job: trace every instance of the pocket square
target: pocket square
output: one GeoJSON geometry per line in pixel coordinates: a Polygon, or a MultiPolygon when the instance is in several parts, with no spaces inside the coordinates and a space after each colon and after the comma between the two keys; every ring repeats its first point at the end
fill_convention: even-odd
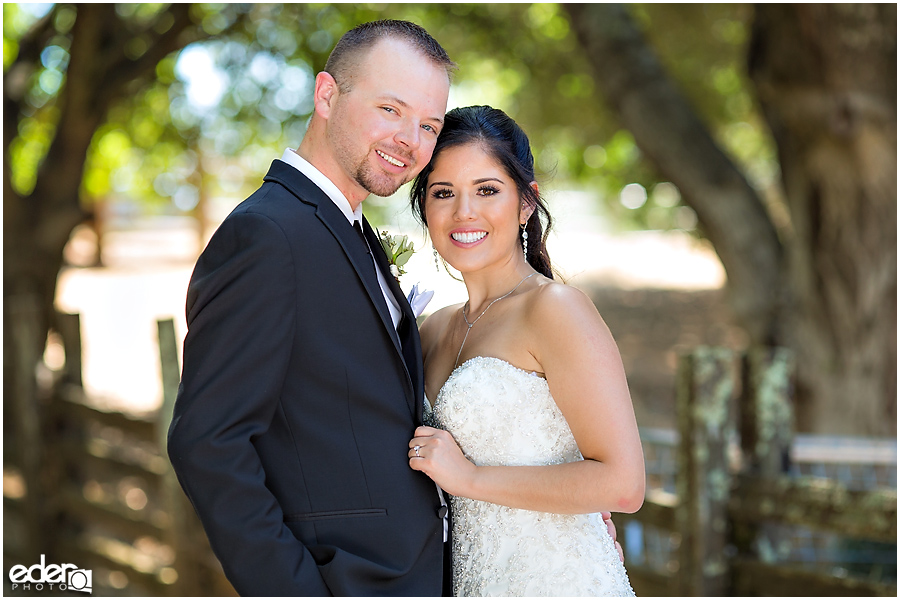
{"type": "Polygon", "coordinates": [[[419,285],[417,282],[412,288],[407,298],[413,312],[416,317],[420,316],[434,295],[434,290],[419,290],[419,285]]]}

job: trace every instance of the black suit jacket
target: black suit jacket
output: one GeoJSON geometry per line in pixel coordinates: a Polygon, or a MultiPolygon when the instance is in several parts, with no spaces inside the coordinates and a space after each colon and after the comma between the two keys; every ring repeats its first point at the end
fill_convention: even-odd
{"type": "MultiPolygon", "coordinates": [[[[407,465],[408,442],[422,418],[423,380],[420,343],[414,316],[390,273],[386,277],[404,313],[398,331],[394,329],[365,244],[332,201],[294,167],[276,159],[261,187],[224,220],[197,262],[188,291],[183,375],[169,433],[168,452],[181,484],[191,500],[231,583],[242,595],[441,595],[443,532],[435,483],[407,465]]],[[[388,264],[370,227],[364,224],[370,246],[383,271],[388,264]]]]}

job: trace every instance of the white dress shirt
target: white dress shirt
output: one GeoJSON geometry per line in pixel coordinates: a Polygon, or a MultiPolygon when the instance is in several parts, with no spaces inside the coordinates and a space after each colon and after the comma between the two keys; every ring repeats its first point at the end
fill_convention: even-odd
{"type": "MultiPolygon", "coordinates": [[[[350,203],[336,185],[310,163],[300,156],[294,150],[287,148],[284,153],[281,160],[294,167],[302,173],[324,192],[341,211],[352,227],[354,221],[359,221],[362,225],[362,208],[360,202],[355,211],[351,208],[350,203]]],[[[390,290],[382,272],[374,263],[377,279],[392,319],[395,329],[398,325],[402,315],[400,307],[390,290]]],[[[380,247],[374,251],[382,251],[380,247]]]]}

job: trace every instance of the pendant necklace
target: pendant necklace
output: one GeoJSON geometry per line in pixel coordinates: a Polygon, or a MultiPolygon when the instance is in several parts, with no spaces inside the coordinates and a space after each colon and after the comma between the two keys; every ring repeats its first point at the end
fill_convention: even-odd
{"type": "Polygon", "coordinates": [[[536,271],[531,274],[526,276],[519,281],[515,287],[508,292],[490,302],[484,310],[473,322],[469,322],[466,316],[466,311],[469,305],[468,299],[466,302],[462,310],[462,316],[467,326],[467,330],[464,337],[463,341],[454,364],[454,369],[458,366],[458,362],[463,348],[469,334],[472,328],[494,303],[507,297],[516,291],[523,282],[533,276],[538,274],[536,271]]]}

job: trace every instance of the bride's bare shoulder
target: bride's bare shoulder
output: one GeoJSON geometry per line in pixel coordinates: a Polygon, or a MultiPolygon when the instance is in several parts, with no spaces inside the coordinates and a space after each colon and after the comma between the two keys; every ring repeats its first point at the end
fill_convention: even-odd
{"type": "Polygon", "coordinates": [[[423,349],[427,351],[430,346],[436,343],[446,329],[451,319],[462,307],[462,302],[442,308],[429,315],[419,327],[420,335],[422,342],[423,349]]]}
{"type": "Polygon", "coordinates": [[[593,302],[582,290],[567,284],[550,280],[535,289],[529,304],[529,317],[552,327],[568,322],[575,324],[602,320],[593,302]]]}

